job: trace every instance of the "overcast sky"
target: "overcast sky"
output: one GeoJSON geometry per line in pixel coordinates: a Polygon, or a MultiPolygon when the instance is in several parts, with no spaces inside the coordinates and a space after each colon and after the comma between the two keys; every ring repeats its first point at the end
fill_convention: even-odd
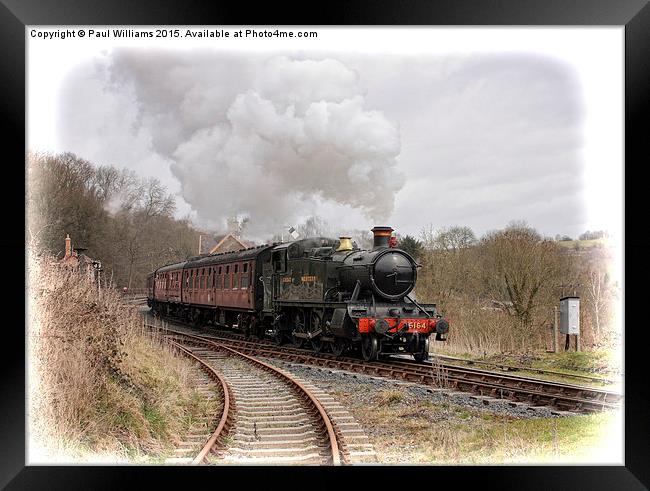
{"type": "Polygon", "coordinates": [[[318,29],[318,39],[198,39],[43,39],[31,37],[28,27],[28,146],[32,151],[70,151],[92,162],[130,168],[143,176],[157,176],[177,197],[179,215],[190,214],[198,225],[219,230],[229,214],[249,215],[253,234],[263,236],[315,214],[339,227],[368,229],[375,225],[391,225],[401,233],[418,234],[423,226],[468,225],[478,234],[504,226],[511,220],[525,220],[545,235],[566,234],[575,237],[588,229],[607,229],[619,236],[622,228],[623,28],[447,29],[318,29]]]}

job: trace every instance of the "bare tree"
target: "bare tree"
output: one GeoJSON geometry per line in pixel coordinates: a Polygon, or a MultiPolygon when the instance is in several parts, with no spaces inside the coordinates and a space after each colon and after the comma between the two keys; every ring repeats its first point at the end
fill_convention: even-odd
{"type": "Polygon", "coordinates": [[[433,244],[434,248],[444,250],[455,251],[472,246],[476,243],[476,238],[471,228],[464,226],[454,226],[440,229],[433,238],[433,244]]]}
{"type": "Polygon", "coordinates": [[[420,234],[425,251],[420,257],[420,262],[423,266],[419,279],[419,291],[425,292],[428,301],[434,301],[443,306],[447,304],[452,297],[466,296],[475,291],[475,278],[477,270],[477,252],[473,247],[476,243],[475,236],[471,228],[462,226],[455,226],[436,229],[431,225],[423,228],[420,234]]]}
{"type": "Polygon", "coordinates": [[[590,307],[594,323],[594,330],[597,337],[600,337],[602,333],[601,329],[601,325],[605,313],[611,301],[609,289],[609,277],[606,271],[599,265],[591,264],[586,273],[586,283],[585,288],[587,295],[587,302],[590,307]]]}
{"type": "Polygon", "coordinates": [[[313,237],[326,236],[330,235],[328,223],[325,220],[318,216],[312,216],[307,218],[304,222],[296,226],[296,231],[300,234],[300,238],[313,237]]]}
{"type": "Polygon", "coordinates": [[[505,305],[509,313],[517,318],[523,327],[531,327],[534,311],[539,307],[543,293],[549,292],[556,282],[560,271],[559,252],[558,246],[554,242],[540,239],[539,234],[528,226],[513,225],[502,231],[487,234],[481,241],[483,284],[487,294],[497,301],[509,301],[505,305]]]}

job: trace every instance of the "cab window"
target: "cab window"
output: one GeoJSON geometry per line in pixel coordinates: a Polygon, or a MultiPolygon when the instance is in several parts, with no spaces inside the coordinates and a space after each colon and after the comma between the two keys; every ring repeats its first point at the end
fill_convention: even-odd
{"type": "Polygon", "coordinates": [[[276,273],[282,273],[286,271],[286,250],[282,250],[278,251],[274,251],[272,256],[273,270],[276,273]]]}

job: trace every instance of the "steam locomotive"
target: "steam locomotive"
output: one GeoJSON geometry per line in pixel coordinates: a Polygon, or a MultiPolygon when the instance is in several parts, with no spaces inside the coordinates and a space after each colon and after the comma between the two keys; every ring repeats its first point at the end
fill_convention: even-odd
{"type": "Polygon", "coordinates": [[[410,254],[389,245],[392,227],[375,227],[373,250],[361,250],[346,236],[337,240],[323,237],[307,238],[286,243],[260,246],[239,251],[197,257],[184,262],[163,266],[147,276],[148,306],[156,313],[177,317],[198,324],[210,323],[242,331],[247,336],[270,337],[278,344],[289,342],[296,346],[309,346],[316,352],[327,349],[337,356],[350,351],[360,350],[364,360],[375,360],[382,354],[409,353],[419,362],[428,358],[430,336],[435,334],[435,340],[444,341],[450,326],[433,304],[419,304],[410,294],[416,285],[418,265],[410,254]]]}

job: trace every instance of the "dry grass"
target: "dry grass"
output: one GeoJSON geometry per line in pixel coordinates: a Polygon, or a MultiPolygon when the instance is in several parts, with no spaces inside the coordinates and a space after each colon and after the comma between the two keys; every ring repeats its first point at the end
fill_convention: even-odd
{"type": "Polygon", "coordinates": [[[206,410],[193,385],[192,377],[193,367],[186,359],[174,356],[166,346],[143,331],[140,317],[135,308],[123,304],[119,295],[111,290],[98,291],[96,286],[59,267],[51,257],[40,256],[29,250],[29,305],[29,408],[30,462],[142,462],[162,459],[187,427],[191,418],[206,410]]]}
{"type": "Polygon", "coordinates": [[[550,334],[543,330],[523,327],[517,323],[516,319],[503,312],[488,310],[473,306],[469,306],[462,302],[452,303],[446,309],[449,314],[451,326],[445,346],[450,352],[461,353],[470,353],[486,355],[508,352],[517,353],[524,353],[534,349],[540,349],[546,345],[546,337],[550,338],[550,334]]]}
{"type": "Polygon", "coordinates": [[[434,404],[406,395],[398,396],[391,391],[379,391],[374,396],[373,411],[368,411],[366,406],[352,408],[355,417],[364,428],[375,447],[381,463],[456,465],[479,464],[524,464],[547,463],[565,464],[588,463],[618,463],[622,457],[622,423],[620,415],[616,412],[561,418],[516,419],[508,416],[492,414],[450,404],[434,404]],[[388,404],[384,402],[388,398],[394,401],[388,404]]]}
{"type": "Polygon", "coordinates": [[[382,390],[377,393],[378,400],[377,405],[380,406],[390,406],[402,402],[404,399],[404,395],[402,391],[396,390],[382,390]]]}

